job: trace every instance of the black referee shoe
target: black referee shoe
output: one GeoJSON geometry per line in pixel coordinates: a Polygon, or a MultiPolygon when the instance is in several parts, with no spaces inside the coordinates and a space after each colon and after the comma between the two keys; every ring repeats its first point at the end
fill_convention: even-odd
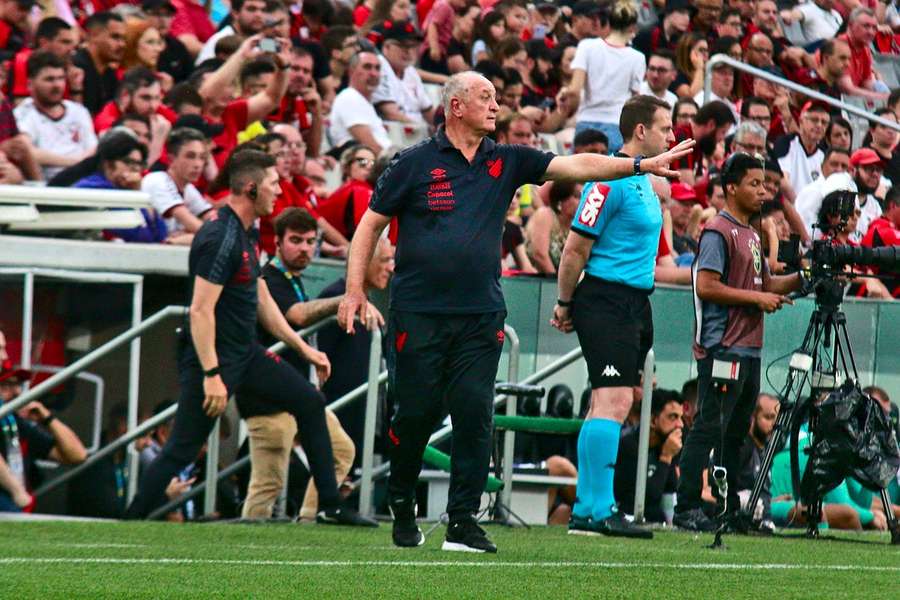
{"type": "Polygon", "coordinates": [[[445,540],[442,546],[442,550],[449,551],[480,553],[497,553],[497,547],[490,541],[485,532],[476,522],[473,517],[451,522],[447,530],[445,540]]]}
{"type": "Polygon", "coordinates": [[[414,501],[410,499],[400,499],[391,501],[389,507],[393,517],[392,538],[395,545],[399,547],[415,547],[423,545],[425,541],[425,537],[421,530],[416,523],[416,505],[414,501]]]}
{"type": "Polygon", "coordinates": [[[376,528],[380,525],[375,520],[361,515],[352,509],[336,507],[319,511],[316,516],[316,522],[320,524],[328,524],[352,526],[371,527],[376,528]]]}
{"type": "Polygon", "coordinates": [[[624,537],[640,539],[653,539],[653,533],[649,530],[636,526],[627,520],[622,513],[618,511],[614,511],[610,516],[598,521],[592,521],[594,530],[604,535],[614,537],[624,537]]]}

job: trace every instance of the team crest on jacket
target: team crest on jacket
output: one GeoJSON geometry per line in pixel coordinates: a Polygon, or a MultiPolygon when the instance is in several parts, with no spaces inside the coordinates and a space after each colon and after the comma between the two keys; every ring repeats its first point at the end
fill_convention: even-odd
{"type": "Polygon", "coordinates": [[[502,175],[503,163],[502,158],[498,158],[492,161],[490,160],[486,161],[488,168],[488,174],[495,179],[500,177],[501,173],[502,175]]]}
{"type": "Polygon", "coordinates": [[[755,240],[748,240],[748,244],[753,257],[753,266],[756,273],[759,274],[762,268],[761,263],[761,254],[759,242],[755,240]]]}

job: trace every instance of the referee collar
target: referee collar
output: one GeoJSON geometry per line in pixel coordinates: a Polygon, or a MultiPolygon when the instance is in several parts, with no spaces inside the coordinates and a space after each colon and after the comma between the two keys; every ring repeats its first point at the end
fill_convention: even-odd
{"type": "MultiPolygon", "coordinates": [[[[437,146],[440,151],[453,150],[458,150],[449,139],[446,134],[444,125],[439,126],[439,127],[434,135],[434,139],[437,146]]],[[[483,153],[492,151],[496,145],[496,142],[490,138],[486,136],[482,138],[475,156],[483,153]]]]}
{"type": "Polygon", "coordinates": [[[614,155],[615,157],[624,158],[635,158],[621,151],[617,151],[614,155]]]}

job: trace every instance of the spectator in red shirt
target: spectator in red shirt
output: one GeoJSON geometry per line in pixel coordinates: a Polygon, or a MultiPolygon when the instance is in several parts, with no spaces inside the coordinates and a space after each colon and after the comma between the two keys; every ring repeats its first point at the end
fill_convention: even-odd
{"type": "Polygon", "coordinates": [[[694,4],[696,11],[691,21],[690,30],[706,38],[710,45],[718,38],[717,27],[719,17],[723,9],[723,0],[697,0],[694,4]]]}
{"type": "MultiPolygon", "coordinates": [[[[78,31],[65,21],[57,17],[47,17],[39,23],[35,33],[35,49],[48,51],[60,57],[68,63],[67,69],[68,89],[70,99],[80,99],[83,88],[84,72],[71,63],[74,50],[78,43],[78,31]]],[[[26,98],[29,94],[27,79],[27,60],[32,52],[32,48],[22,47],[7,65],[7,79],[5,87],[7,97],[14,98],[26,98]]]]}
{"type": "MultiPolygon", "coordinates": [[[[883,203],[883,214],[878,218],[872,221],[862,241],[862,246],[873,248],[892,246],[900,246],[900,187],[895,186],[889,190],[883,203]]],[[[900,268],[895,267],[891,269],[880,269],[876,271],[883,279],[884,284],[894,298],[900,298],[900,268]]]]}
{"type": "Polygon", "coordinates": [[[31,28],[29,20],[32,9],[38,3],[37,0],[0,0],[0,52],[5,60],[26,46],[28,39],[28,33],[31,28]]]}
{"type": "Polygon", "coordinates": [[[368,206],[374,188],[369,180],[375,164],[375,155],[368,147],[356,145],[345,150],[341,156],[341,167],[345,182],[335,192],[319,205],[319,213],[347,239],[351,239],[360,221],[368,206]]]}
{"type": "Polygon", "coordinates": [[[858,7],[851,12],[848,19],[847,32],[837,38],[849,43],[851,54],[849,69],[837,82],[843,93],[862,97],[873,100],[886,100],[888,96],[888,90],[884,83],[878,80],[873,69],[873,57],[871,49],[871,45],[877,31],[878,23],[874,13],[870,8],[858,7]]]}
{"type": "Polygon", "coordinates": [[[280,51],[272,57],[278,68],[275,75],[264,90],[246,99],[235,99],[234,82],[244,64],[263,55],[258,46],[262,35],[255,35],[243,41],[237,51],[217,70],[205,77],[199,89],[199,93],[204,100],[204,115],[208,121],[224,125],[224,131],[214,139],[213,154],[217,164],[221,169],[230,151],[237,145],[237,135],[251,123],[262,119],[279,106],[287,86],[285,67],[290,63],[290,41],[285,39],[279,39],[280,51]]]}
{"type": "Polygon", "coordinates": [[[209,17],[204,4],[195,0],[172,0],[176,11],[171,27],[171,34],[183,43],[192,56],[197,56],[205,43],[216,31],[209,17]]]}
{"type": "Polygon", "coordinates": [[[422,55],[420,61],[420,65],[424,70],[441,73],[446,73],[446,62],[448,48],[452,38],[453,26],[458,14],[466,8],[467,0],[437,0],[423,23],[425,38],[422,48],[422,55]]]}
{"type": "Polygon", "coordinates": [[[710,156],[715,152],[716,146],[724,140],[728,131],[735,122],[735,118],[730,108],[721,101],[711,101],[699,109],[697,113],[692,119],[689,125],[676,127],[674,132],[676,140],[674,146],[686,139],[693,138],[697,141],[692,153],[672,163],[672,168],[681,171],[681,182],[692,185],[706,173],[706,168],[704,164],[704,156],[710,156]]]}
{"type": "Polygon", "coordinates": [[[302,47],[292,46],[287,88],[277,112],[268,117],[268,121],[288,124],[300,130],[310,155],[318,156],[323,133],[322,100],[317,90],[313,76],[314,59],[309,51],[302,47]]]}
{"type": "Polygon", "coordinates": [[[272,213],[260,218],[260,245],[270,256],[274,256],[275,248],[275,238],[274,221],[279,214],[289,207],[303,208],[313,216],[322,231],[324,240],[321,249],[324,255],[346,258],[349,241],[319,213],[317,207],[312,203],[310,194],[303,194],[291,183],[291,153],[288,147],[286,138],[276,133],[269,133],[255,139],[266,147],[266,151],[276,159],[276,166],[280,179],[281,193],[276,197],[272,213]]]}
{"type": "Polygon", "coordinates": [[[358,2],[352,13],[353,22],[354,26],[358,28],[363,26],[370,16],[375,5],[375,0],[363,0],[358,2]]]}

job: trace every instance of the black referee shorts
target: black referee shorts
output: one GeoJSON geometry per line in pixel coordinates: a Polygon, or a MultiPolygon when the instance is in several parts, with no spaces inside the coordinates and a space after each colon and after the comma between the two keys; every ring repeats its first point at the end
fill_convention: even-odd
{"type": "Polygon", "coordinates": [[[587,364],[591,388],[636,386],[640,384],[639,372],[642,368],[644,359],[653,342],[653,323],[648,291],[638,289],[586,275],[574,291],[572,312],[573,324],[587,364]]]}

